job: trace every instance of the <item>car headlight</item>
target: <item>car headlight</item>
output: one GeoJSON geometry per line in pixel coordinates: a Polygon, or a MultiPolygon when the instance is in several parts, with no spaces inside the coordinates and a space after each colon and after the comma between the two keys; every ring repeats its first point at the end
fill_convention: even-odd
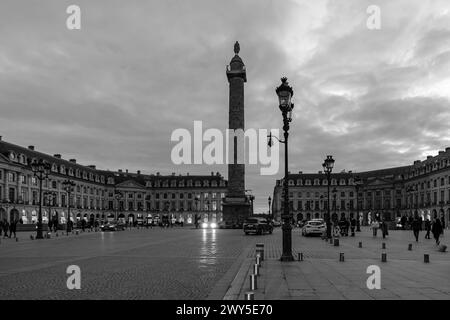
{"type": "Polygon", "coordinates": [[[202,228],[207,228],[208,226],[208,224],[207,223],[203,223],[202,226],[202,228]]]}
{"type": "Polygon", "coordinates": [[[217,228],[217,224],[215,223],[211,223],[210,226],[212,228],[217,228]]]}

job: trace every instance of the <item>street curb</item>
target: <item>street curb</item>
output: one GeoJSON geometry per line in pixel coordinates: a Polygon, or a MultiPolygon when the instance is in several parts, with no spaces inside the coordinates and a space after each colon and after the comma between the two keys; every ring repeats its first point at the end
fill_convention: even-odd
{"type": "Polygon", "coordinates": [[[238,256],[236,260],[222,278],[218,282],[210,292],[205,300],[223,300],[233,286],[236,278],[242,268],[243,263],[244,264],[250,250],[251,250],[251,246],[245,249],[244,249],[242,253],[238,256]]]}
{"type": "MultiPolygon", "coordinates": [[[[248,258],[245,258],[241,265],[228,290],[222,300],[238,300],[242,289],[247,278],[251,265],[252,259],[248,258]]],[[[253,247],[249,247],[245,252],[245,256],[247,257],[249,252],[253,249],[253,247]]]]}

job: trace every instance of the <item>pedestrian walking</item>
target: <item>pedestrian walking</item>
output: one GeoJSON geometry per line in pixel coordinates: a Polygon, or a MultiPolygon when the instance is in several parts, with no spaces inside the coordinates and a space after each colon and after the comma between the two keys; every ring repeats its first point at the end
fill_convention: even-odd
{"type": "Polygon", "coordinates": [[[431,239],[430,236],[431,226],[431,222],[428,217],[425,222],[425,231],[427,232],[425,236],[425,239],[431,239]]]}
{"type": "Polygon", "coordinates": [[[421,229],[419,217],[416,215],[413,220],[412,223],[411,227],[413,231],[414,236],[416,240],[417,243],[418,241],[420,230],[421,229]]]}
{"type": "Polygon", "coordinates": [[[443,214],[441,217],[442,234],[443,235],[444,235],[445,223],[445,218],[443,214]]]}
{"type": "Polygon", "coordinates": [[[357,220],[353,217],[351,219],[350,225],[351,223],[351,236],[354,237],[355,235],[355,228],[357,224],[357,220]]]}
{"type": "Polygon", "coordinates": [[[86,224],[86,220],[84,219],[82,219],[81,222],[82,231],[85,232],[86,224]]]}
{"type": "Polygon", "coordinates": [[[52,218],[51,220],[50,218],[48,221],[48,228],[49,232],[52,232],[53,222],[52,218]]]}
{"type": "Polygon", "coordinates": [[[433,222],[432,228],[432,232],[437,245],[441,244],[440,243],[439,238],[443,231],[442,225],[440,219],[436,218],[435,218],[433,222]]]}
{"type": "Polygon", "coordinates": [[[3,228],[4,238],[7,238],[8,236],[9,224],[7,220],[6,221],[6,217],[3,221],[3,228]]]}
{"type": "Polygon", "coordinates": [[[15,220],[11,221],[11,222],[9,226],[9,232],[10,230],[9,238],[11,238],[12,234],[14,234],[14,238],[16,238],[16,228],[18,221],[19,220],[15,220]]]}
{"type": "Polygon", "coordinates": [[[377,231],[379,227],[379,223],[375,220],[374,221],[371,226],[371,227],[373,231],[373,236],[376,237],[377,237],[377,231]]]}
{"type": "Polygon", "coordinates": [[[388,234],[388,224],[384,217],[381,223],[381,228],[383,239],[385,239],[385,238],[388,234]]]}

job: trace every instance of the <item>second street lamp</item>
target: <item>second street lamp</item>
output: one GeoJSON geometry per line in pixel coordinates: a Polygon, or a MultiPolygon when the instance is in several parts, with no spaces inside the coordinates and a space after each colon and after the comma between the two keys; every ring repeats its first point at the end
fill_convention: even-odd
{"type": "Polygon", "coordinates": [[[66,231],[68,235],[71,231],[71,216],[70,212],[71,202],[71,195],[74,190],[75,184],[75,182],[71,180],[66,180],[62,183],[67,194],[67,211],[66,230],[66,231]]]}
{"type": "Polygon", "coordinates": [[[273,218],[271,214],[271,200],[272,200],[270,196],[268,198],[269,212],[269,217],[273,222],[273,218]]]}
{"type": "MultiPolygon", "coordinates": [[[[281,80],[282,84],[275,89],[279,100],[279,108],[282,113],[283,121],[284,141],[281,140],[274,136],[280,143],[284,143],[285,147],[285,171],[283,188],[284,196],[284,208],[282,216],[283,223],[282,228],[282,244],[283,248],[282,255],[280,259],[282,261],[293,261],[294,259],[292,253],[292,229],[291,220],[292,220],[290,212],[288,188],[288,148],[289,124],[292,120],[292,112],[294,105],[291,101],[293,94],[293,89],[288,85],[287,78],[283,77],[281,80]]],[[[270,132],[268,143],[269,147],[273,145],[272,139],[272,135],[270,132]]]]}
{"type": "Polygon", "coordinates": [[[330,206],[330,192],[331,176],[332,168],[333,170],[335,160],[333,159],[332,155],[327,155],[327,157],[322,165],[325,173],[326,173],[327,177],[327,194],[328,198],[327,205],[326,224],[327,230],[326,229],[327,235],[327,239],[331,239],[331,235],[330,206]]]}
{"type": "Polygon", "coordinates": [[[46,162],[41,159],[42,160],[32,162],[31,165],[34,175],[39,181],[39,210],[38,215],[37,230],[36,239],[43,239],[42,216],[42,184],[43,180],[47,179],[51,169],[50,164],[46,162]]]}

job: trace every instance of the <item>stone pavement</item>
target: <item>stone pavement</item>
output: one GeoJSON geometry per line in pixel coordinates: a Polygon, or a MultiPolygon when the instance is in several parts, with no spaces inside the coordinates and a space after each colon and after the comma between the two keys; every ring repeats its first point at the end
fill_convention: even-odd
{"type": "Polygon", "coordinates": [[[168,299],[221,299],[225,294],[234,275],[248,255],[247,248],[253,247],[257,238],[247,238],[241,230],[199,230],[187,228],[162,229],[158,228],[131,230],[116,232],[93,232],[76,235],[62,236],[39,240],[26,240],[25,235],[19,235],[19,242],[9,239],[2,240],[0,247],[0,299],[168,299]],[[65,271],[69,265],[78,265],[81,270],[81,290],[69,290],[66,285],[68,275],[65,271]]]}
{"type": "MultiPolygon", "coordinates": [[[[259,236],[258,242],[265,244],[265,258],[260,269],[261,274],[258,278],[258,289],[254,291],[256,300],[303,299],[417,299],[425,300],[436,299],[450,299],[450,253],[438,252],[434,240],[424,240],[425,233],[421,232],[419,242],[415,242],[411,231],[391,231],[385,240],[379,235],[375,239],[369,228],[364,228],[354,237],[340,238],[340,246],[336,247],[317,237],[301,237],[299,229],[293,229],[293,249],[295,260],[299,251],[303,253],[303,261],[283,262],[277,261],[281,255],[281,230],[277,228],[273,235],[259,236]],[[378,265],[381,270],[381,289],[368,289],[366,283],[370,275],[366,273],[369,265],[378,265]],[[387,262],[381,262],[381,255],[384,251],[387,255],[387,262]],[[429,254],[431,263],[424,263],[424,254],[429,254]],[[340,263],[339,258],[340,252],[344,253],[345,261],[340,263]],[[409,242],[413,244],[412,251],[407,251],[409,242]],[[383,241],[386,245],[386,250],[381,249],[383,241]],[[363,248],[358,247],[361,240],[363,248]]],[[[224,299],[234,299],[243,300],[245,292],[249,292],[249,279],[255,259],[255,251],[253,247],[242,265],[224,299]]],[[[448,245],[449,229],[440,242],[448,245]]]]}

